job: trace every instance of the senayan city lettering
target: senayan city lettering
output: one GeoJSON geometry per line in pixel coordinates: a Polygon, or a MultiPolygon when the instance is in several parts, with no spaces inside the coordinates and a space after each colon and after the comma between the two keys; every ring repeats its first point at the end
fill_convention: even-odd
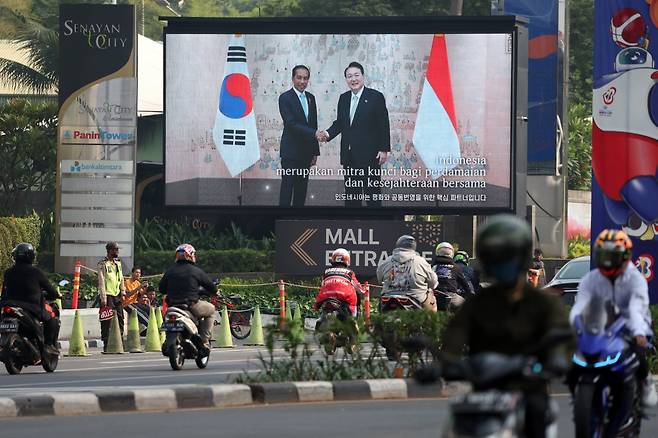
{"type": "Polygon", "coordinates": [[[119,24],[105,24],[83,23],[76,23],[72,20],[66,20],[64,23],[64,35],[69,36],[75,34],[81,34],[86,36],[89,47],[104,50],[117,47],[125,48],[128,43],[128,38],[124,38],[120,37],[121,29],[119,24]]]}

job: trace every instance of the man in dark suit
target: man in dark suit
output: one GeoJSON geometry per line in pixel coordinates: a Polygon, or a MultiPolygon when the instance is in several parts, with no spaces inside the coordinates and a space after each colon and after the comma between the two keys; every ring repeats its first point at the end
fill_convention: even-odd
{"type": "Polygon", "coordinates": [[[307,190],[309,171],[311,166],[315,165],[320,152],[317,138],[317,109],[315,99],[313,95],[305,91],[310,77],[310,71],[307,66],[297,65],[292,69],[292,77],[293,87],[279,96],[279,109],[284,125],[280,146],[281,168],[282,179],[280,193],[279,205],[299,207],[304,206],[307,190]]]}
{"type": "Polygon", "coordinates": [[[381,200],[374,200],[373,196],[381,194],[381,187],[379,187],[381,166],[386,160],[390,149],[390,128],[385,99],[382,93],[364,86],[364,70],[362,65],[357,62],[351,62],[343,73],[350,90],[340,95],[337,110],[337,118],[328,130],[318,133],[318,141],[329,141],[341,133],[340,161],[345,170],[345,193],[348,197],[345,203],[345,207],[360,207],[362,203],[360,197],[366,198],[368,207],[381,207],[381,200]]]}

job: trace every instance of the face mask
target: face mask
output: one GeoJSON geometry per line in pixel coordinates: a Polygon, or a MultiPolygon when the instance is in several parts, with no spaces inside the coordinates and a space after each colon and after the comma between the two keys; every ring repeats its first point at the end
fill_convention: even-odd
{"type": "Polygon", "coordinates": [[[518,264],[512,261],[486,267],[486,271],[487,275],[497,280],[497,283],[504,288],[513,288],[517,284],[520,274],[520,270],[518,264]]]}

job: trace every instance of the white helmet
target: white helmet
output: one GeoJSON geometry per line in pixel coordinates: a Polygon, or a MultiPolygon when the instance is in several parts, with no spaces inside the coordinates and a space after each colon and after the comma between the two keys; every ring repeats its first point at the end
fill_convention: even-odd
{"type": "Polygon", "coordinates": [[[448,242],[441,242],[436,246],[435,253],[436,256],[443,256],[451,258],[455,257],[454,256],[454,249],[452,245],[448,242]]]}
{"type": "Polygon", "coordinates": [[[332,265],[338,264],[342,264],[349,268],[350,262],[350,255],[347,250],[342,248],[338,248],[332,252],[330,261],[332,265]]]}

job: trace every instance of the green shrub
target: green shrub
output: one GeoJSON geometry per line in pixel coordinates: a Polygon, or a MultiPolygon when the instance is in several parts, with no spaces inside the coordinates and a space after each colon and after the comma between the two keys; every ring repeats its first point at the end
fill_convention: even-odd
{"type": "Polygon", "coordinates": [[[574,258],[591,254],[590,253],[590,240],[584,238],[580,236],[576,236],[568,241],[568,258],[574,258]]]}
{"type": "Polygon", "coordinates": [[[13,263],[11,256],[11,251],[18,243],[25,242],[31,242],[38,252],[39,244],[40,229],[41,223],[39,217],[34,213],[26,217],[0,217],[0,269],[3,271],[10,267],[13,263]]]}
{"type": "MultiPolygon", "coordinates": [[[[198,265],[207,272],[221,273],[236,272],[273,272],[274,252],[244,248],[240,249],[218,250],[197,250],[198,265]]],[[[157,251],[145,251],[136,253],[135,262],[135,266],[140,266],[145,274],[163,273],[174,261],[174,246],[171,250],[157,251]]],[[[132,267],[123,266],[127,270],[132,267]]]]}

